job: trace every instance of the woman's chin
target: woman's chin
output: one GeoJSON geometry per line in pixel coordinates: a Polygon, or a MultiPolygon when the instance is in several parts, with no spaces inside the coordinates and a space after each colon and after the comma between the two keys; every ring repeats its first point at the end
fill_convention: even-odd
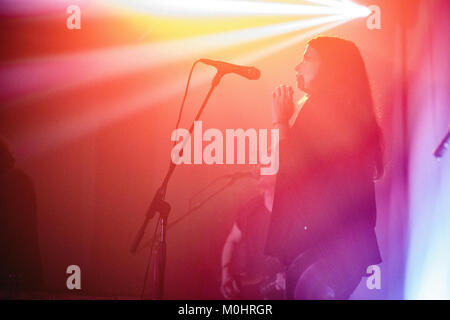
{"type": "Polygon", "coordinates": [[[297,88],[301,90],[302,86],[302,81],[301,80],[297,78],[296,85],[297,83],[297,88]]]}
{"type": "Polygon", "coordinates": [[[302,91],[305,92],[306,92],[305,84],[303,79],[302,77],[298,77],[297,80],[297,88],[302,91]]]}

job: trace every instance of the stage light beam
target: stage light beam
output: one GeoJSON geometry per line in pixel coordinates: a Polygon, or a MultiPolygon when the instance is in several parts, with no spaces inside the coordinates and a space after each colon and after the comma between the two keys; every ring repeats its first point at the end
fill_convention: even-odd
{"type": "Polygon", "coordinates": [[[323,17],[301,20],[231,31],[184,39],[164,41],[142,45],[125,46],[116,48],[95,50],[87,52],[74,54],[68,54],[29,61],[22,61],[0,67],[0,82],[2,86],[0,90],[0,95],[11,98],[20,95],[35,91],[42,94],[42,90],[49,90],[55,92],[72,88],[79,85],[100,81],[104,79],[126,75],[144,69],[148,69],[186,59],[195,58],[212,51],[253,42],[338,21],[348,21],[349,17],[345,15],[328,15],[323,17]],[[50,71],[52,76],[42,79],[41,75],[50,71]],[[21,81],[10,81],[17,78],[21,81]]]}
{"type": "MultiPolygon", "coordinates": [[[[154,106],[161,102],[166,100],[175,95],[181,94],[185,84],[185,78],[178,78],[162,84],[150,90],[112,100],[104,103],[103,107],[98,108],[97,102],[90,107],[87,112],[66,120],[64,122],[45,126],[35,132],[25,134],[17,138],[15,142],[19,156],[30,160],[42,154],[76,139],[89,134],[93,131],[111,124],[128,118],[148,108],[150,104],[154,106]],[[123,108],[125,104],[128,108],[123,108]]],[[[262,49],[234,58],[229,57],[224,57],[225,60],[243,64],[250,64],[275,54],[280,51],[307,39],[345,23],[347,20],[341,20],[328,23],[313,29],[305,33],[296,34],[292,38],[276,43],[269,48],[262,49]]],[[[191,81],[191,89],[204,84],[211,80],[211,71],[200,71],[191,81]]]]}
{"type": "Polygon", "coordinates": [[[329,0],[330,1],[319,1],[322,5],[307,5],[279,2],[234,0],[192,0],[188,1],[184,0],[125,0],[119,0],[124,5],[133,8],[136,10],[159,16],[186,17],[236,16],[290,16],[313,15],[347,15],[354,18],[367,16],[371,13],[370,9],[364,7],[349,1],[341,2],[329,0]]]}

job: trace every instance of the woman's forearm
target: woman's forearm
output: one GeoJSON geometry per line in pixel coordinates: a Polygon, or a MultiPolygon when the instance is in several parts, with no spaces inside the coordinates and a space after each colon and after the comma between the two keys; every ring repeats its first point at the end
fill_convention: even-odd
{"type": "Polygon", "coordinates": [[[280,141],[285,140],[287,140],[289,136],[289,132],[290,130],[288,122],[284,122],[280,123],[276,123],[273,125],[274,129],[278,129],[279,131],[279,135],[280,141]]]}
{"type": "Polygon", "coordinates": [[[234,242],[230,241],[226,241],[223,248],[222,252],[221,261],[221,265],[223,270],[228,270],[230,267],[232,263],[235,245],[234,242]]]}

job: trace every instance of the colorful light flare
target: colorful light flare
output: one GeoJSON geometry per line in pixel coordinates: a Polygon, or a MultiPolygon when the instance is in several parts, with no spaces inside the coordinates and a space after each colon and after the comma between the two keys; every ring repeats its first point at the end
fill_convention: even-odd
{"type": "MultiPolygon", "coordinates": [[[[170,16],[161,19],[167,24],[172,24],[173,33],[178,31],[173,25],[186,29],[185,21],[179,17],[195,17],[220,16],[231,17],[242,16],[250,22],[261,16],[286,16],[287,21],[279,23],[268,23],[254,27],[238,23],[238,29],[165,40],[133,43],[127,45],[45,57],[38,57],[31,60],[12,62],[0,69],[0,79],[4,85],[0,93],[12,101],[6,105],[14,106],[16,102],[20,104],[26,94],[30,95],[25,100],[27,104],[34,96],[37,98],[76,88],[82,85],[125,76],[143,70],[149,70],[187,59],[193,60],[236,47],[235,53],[227,59],[232,62],[250,64],[306,39],[356,18],[368,15],[369,10],[350,1],[323,0],[303,1],[309,5],[290,2],[229,0],[189,0],[146,1],[135,0],[131,1],[115,1],[124,8],[131,25],[135,17],[141,19],[147,15],[150,20],[157,15],[170,16]],[[268,47],[262,49],[257,46],[253,48],[247,45],[264,40],[270,40],[268,47]],[[52,76],[42,79],[41,75],[50,70],[52,76]],[[240,45],[248,46],[245,50],[238,49],[240,45]],[[131,8],[138,11],[133,13],[126,9],[131,8]],[[20,100],[15,101],[13,96],[20,96],[20,100]],[[288,36],[280,41],[278,36],[288,36]],[[15,78],[21,81],[10,81],[15,78]],[[296,15],[301,17],[293,19],[296,15]]],[[[62,123],[55,127],[43,128],[40,134],[18,137],[19,145],[26,146],[34,145],[33,141],[48,141],[34,148],[27,147],[27,156],[31,156],[86,134],[91,130],[121,119],[140,110],[150,102],[166,98],[178,93],[185,79],[173,79],[159,87],[123,101],[115,108],[108,108],[109,114],[100,115],[96,112],[79,115],[77,119],[69,119],[66,126],[62,123]]],[[[198,85],[209,79],[204,75],[197,75],[198,85]]],[[[112,9],[111,2],[97,1],[97,5],[103,4],[112,9]]],[[[223,19],[224,25],[228,19],[223,19]]]]}
{"type": "Polygon", "coordinates": [[[153,15],[187,17],[235,16],[250,16],[267,15],[271,16],[280,15],[290,16],[313,15],[346,15],[353,18],[369,16],[370,10],[362,6],[356,4],[350,1],[310,1],[324,6],[288,3],[281,1],[276,2],[274,1],[230,0],[164,0],[166,1],[152,0],[147,1],[139,0],[120,1],[125,5],[129,6],[137,10],[146,12],[153,15]]]}
{"type": "MultiPolygon", "coordinates": [[[[89,134],[98,129],[129,117],[148,108],[150,101],[153,106],[177,95],[181,94],[185,84],[185,79],[174,79],[171,81],[165,82],[144,92],[139,92],[135,94],[119,100],[116,99],[112,102],[104,101],[105,107],[107,106],[108,112],[98,111],[97,104],[88,107],[89,112],[81,114],[66,121],[63,126],[59,124],[47,126],[41,129],[38,134],[34,133],[22,136],[17,143],[17,148],[20,155],[29,159],[74,140],[89,134]],[[123,108],[126,104],[127,108],[123,108]]],[[[306,32],[301,32],[281,41],[275,41],[269,48],[265,48],[246,54],[235,57],[224,57],[224,59],[245,65],[255,63],[255,62],[277,53],[291,46],[334,28],[346,22],[345,20],[332,22],[312,29],[306,32]]],[[[190,87],[193,88],[200,86],[211,80],[211,71],[202,71],[196,73],[195,78],[192,79],[190,87]]],[[[105,110],[107,108],[100,107],[99,110],[105,110]]]]}
{"type": "Polygon", "coordinates": [[[213,51],[258,41],[263,39],[282,35],[335,22],[347,22],[350,18],[345,15],[328,16],[268,25],[182,39],[156,42],[146,44],[132,45],[50,57],[29,61],[14,63],[1,68],[0,80],[3,85],[0,93],[6,98],[18,93],[24,94],[28,91],[45,90],[49,89],[53,92],[72,88],[76,86],[114,77],[121,76],[144,69],[148,69],[186,59],[193,59],[204,56],[213,51]],[[41,74],[51,69],[51,77],[42,78],[41,74]],[[10,81],[16,78],[22,81],[10,81]]]}

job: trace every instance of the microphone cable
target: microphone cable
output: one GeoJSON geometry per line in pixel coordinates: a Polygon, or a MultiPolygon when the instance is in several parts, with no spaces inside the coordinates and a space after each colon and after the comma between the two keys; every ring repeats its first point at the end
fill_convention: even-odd
{"type": "MultiPolygon", "coordinates": [[[[176,131],[179,127],[184,106],[187,96],[189,88],[190,82],[194,68],[195,68],[196,64],[200,62],[200,59],[194,62],[190,70],[186,86],[182,102],[180,108],[177,121],[175,128],[176,131]]],[[[178,139],[178,137],[177,135],[175,142],[174,140],[174,145],[175,145],[178,139]]]]}

